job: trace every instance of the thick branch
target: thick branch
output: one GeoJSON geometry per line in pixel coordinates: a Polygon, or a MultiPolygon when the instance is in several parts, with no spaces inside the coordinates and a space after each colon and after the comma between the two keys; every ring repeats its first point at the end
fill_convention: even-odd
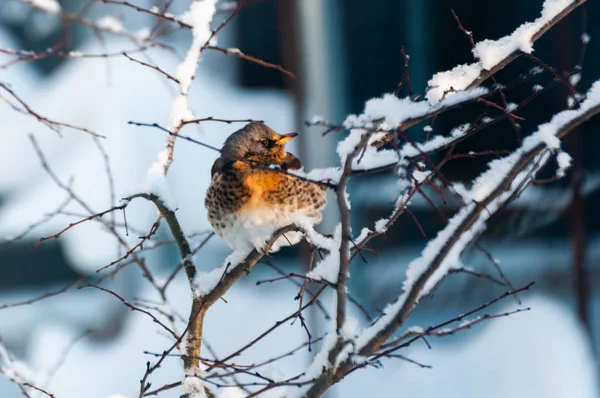
{"type": "Polygon", "coordinates": [[[346,310],[347,284],[350,260],[350,243],[352,240],[352,231],[350,221],[350,209],[347,198],[346,186],[352,174],[352,165],[354,160],[364,149],[369,139],[370,134],[364,133],[359,142],[352,152],[348,154],[344,162],[342,175],[336,189],[336,198],[341,220],[341,241],[339,249],[340,255],[340,261],[338,273],[336,292],[336,330],[339,339],[346,318],[346,310]]]}
{"type": "MultiPolygon", "coordinates": [[[[186,343],[186,350],[183,356],[184,360],[184,366],[186,370],[198,368],[200,364],[200,354],[202,342],[203,321],[207,310],[228,291],[231,286],[242,276],[247,274],[269,250],[276,240],[285,233],[298,230],[297,226],[291,225],[277,231],[267,243],[263,251],[252,250],[241,263],[226,271],[218,284],[207,294],[203,296],[194,295],[188,325],[186,343]]],[[[193,293],[195,288],[196,268],[191,247],[173,210],[168,208],[160,198],[154,194],[140,193],[124,199],[129,200],[138,197],[143,198],[153,202],[168,225],[179,249],[190,286],[193,293]]]]}

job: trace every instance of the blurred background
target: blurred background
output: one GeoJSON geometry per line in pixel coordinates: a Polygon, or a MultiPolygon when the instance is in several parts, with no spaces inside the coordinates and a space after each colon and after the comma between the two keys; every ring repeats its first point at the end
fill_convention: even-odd
{"type": "MultiPolygon", "coordinates": [[[[14,110],[6,101],[0,102],[0,338],[18,362],[58,397],[106,397],[113,392],[135,397],[149,357],[144,351],[161,352],[170,344],[143,315],[135,314],[103,292],[75,289],[28,305],[9,307],[51,292],[58,292],[125,254],[115,239],[97,222],[84,223],[59,238],[31,248],[40,237],[53,234],[88,214],[86,208],[56,184],[41,163],[29,137],[34,136],[52,172],[96,213],[142,188],[148,169],[165,143],[161,131],[129,125],[127,121],[168,124],[170,105],[178,89],[160,74],[122,57],[52,57],[15,63],[10,55],[0,53],[0,82],[7,84],[38,114],[104,134],[100,147],[88,134],[64,128],[60,136],[34,118],[14,110]]],[[[539,16],[543,0],[488,2],[469,0],[252,0],[218,36],[218,47],[233,48],[293,71],[296,78],[217,51],[206,51],[189,95],[195,117],[263,120],[277,131],[302,133],[291,148],[309,169],[339,165],[335,144],[346,134],[342,131],[322,136],[323,129],[304,125],[318,115],[336,123],[363,110],[364,101],[398,89],[399,95],[420,95],[434,73],[473,61],[470,42],[458,28],[452,8],[476,41],[501,37],[539,16]],[[402,45],[409,56],[410,86],[398,86],[405,73],[402,45]]],[[[600,209],[595,205],[600,198],[600,119],[589,121],[565,140],[563,148],[575,159],[565,180],[535,184],[496,218],[481,241],[515,288],[536,280],[534,288],[519,296],[522,306],[510,298],[489,311],[494,313],[529,306],[530,311],[479,325],[460,334],[413,346],[401,354],[433,367],[424,369],[408,362],[388,360],[379,368],[354,373],[326,395],[330,397],[392,396],[453,397],[597,397],[600,332],[600,209]]],[[[437,209],[424,197],[415,197],[411,207],[426,236],[408,215],[398,220],[392,229],[352,263],[350,292],[373,319],[400,291],[406,268],[460,205],[431,191],[427,194],[437,209]]],[[[298,287],[286,280],[258,286],[254,282],[279,276],[273,268],[261,264],[208,313],[207,342],[223,357],[296,309],[298,287]]],[[[106,54],[136,49],[136,42],[122,35],[103,33],[31,7],[22,0],[0,1],[0,48],[42,52],[60,42],[76,54],[106,54]]],[[[578,91],[584,93],[600,75],[599,2],[588,1],[538,40],[533,54],[562,73],[583,66],[578,91]],[[591,38],[584,53],[581,38],[585,31],[591,38]]],[[[203,202],[216,152],[180,141],[168,182],[178,204],[180,219],[194,243],[202,242],[209,230],[203,202]]],[[[569,90],[558,84],[518,112],[520,129],[505,119],[460,145],[456,152],[513,150],[537,126],[568,106],[569,90]]],[[[428,326],[456,316],[502,294],[508,287],[470,275],[450,275],[431,298],[424,301],[406,326],[428,326]]],[[[354,231],[388,215],[398,194],[395,175],[386,173],[356,178],[350,187],[354,231]]],[[[156,25],[156,18],[123,6],[83,0],[59,0],[62,10],[95,21],[116,21],[140,39],[156,25]]],[[[189,46],[190,34],[163,23],[159,41],[168,47],[149,49],[144,56],[129,54],[172,72],[189,46]]],[[[250,363],[282,353],[307,339],[298,323],[283,328],[239,360],[250,363]]],[[[131,264],[103,282],[129,300],[158,300],[139,269],[131,264]]],[[[454,159],[441,170],[449,180],[468,185],[496,155],[454,159]]],[[[493,117],[500,112],[481,104],[472,104],[443,115],[428,124],[441,135],[483,113],[493,117]]],[[[134,203],[126,213],[131,232],[124,239],[133,245],[150,230],[157,213],[148,203],[134,203]]],[[[167,244],[141,254],[154,273],[166,281],[180,260],[175,246],[167,244]]],[[[213,123],[185,127],[184,133],[217,147],[242,124],[213,123]]],[[[306,270],[309,248],[302,245],[282,250],[268,260],[284,272],[306,270]]],[[[230,251],[219,238],[212,238],[196,258],[201,270],[219,266],[230,251]]],[[[519,102],[530,96],[536,85],[546,86],[554,77],[545,71],[506,91],[508,102],[519,102]]],[[[180,272],[168,290],[170,305],[186,317],[190,299],[186,279],[180,272]]],[[[538,64],[523,56],[495,76],[499,83],[509,86],[538,64]]],[[[464,266],[499,277],[487,254],[474,249],[463,257],[464,266]]],[[[312,353],[303,350],[268,371],[288,375],[310,363],[312,353]]],[[[174,357],[152,378],[154,387],[181,379],[180,361],[174,357]]],[[[327,329],[325,316],[315,309],[307,318],[314,337],[327,329]]],[[[17,387],[0,377],[0,397],[20,397],[17,387]]],[[[338,216],[331,207],[320,229],[331,234],[338,216]]],[[[189,1],[175,0],[169,11],[177,16],[186,11],[189,1]]],[[[425,140],[424,123],[407,131],[414,140],[425,140]]],[[[137,7],[164,7],[163,0],[135,0],[137,7]]],[[[164,243],[171,238],[163,225],[154,240],[164,243]]],[[[225,6],[212,23],[216,26],[232,12],[225,6]]],[[[365,327],[371,320],[355,307],[355,315],[365,327]]],[[[123,215],[117,212],[110,222],[123,229],[123,215]]],[[[177,388],[160,396],[179,397],[177,388]]],[[[331,296],[322,300],[331,309],[331,296]]]]}

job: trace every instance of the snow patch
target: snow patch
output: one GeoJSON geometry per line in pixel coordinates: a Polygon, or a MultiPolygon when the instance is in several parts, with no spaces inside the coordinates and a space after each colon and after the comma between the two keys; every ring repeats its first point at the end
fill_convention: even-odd
{"type": "Polygon", "coordinates": [[[590,42],[591,38],[589,34],[587,33],[583,33],[581,37],[581,42],[584,44],[588,44],[590,42]]]}
{"type": "Polygon", "coordinates": [[[200,368],[186,369],[186,373],[182,383],[183,391],[183,395],[189,398],[208,398],[204,387],[202,383],[201,378],[203,376],[203,372],[200,368]]]}
{"type": "Polygon", "coordinates": [[[600,106],[600,81],[596,81],[588,92],[587,97],[578,110],[566,110],[554,116],[550,122],[540,126],[537,132],[527,137],[516,151],[507,157],[490,162],[489,169],[477,179],[471,193],[471,198],[476,201],[488,198],[490,193],[504,183],[509,176],[508,185],[499,196],[487,203],[485,211],[478,214],[476,219],[468,223],[468,228],[461,230],[459,238],[448,249],[448,244],[478,204],[471,202],[458,211],[449,221],[445,228],[438,232],[437,236],[427,244],[420,257],[412,261],[409,265],[403,285],[403,292],[396,301],[385,309],[382,316],[356,339],[356,353],[368,343],[398,315],[399,311],[407,305],[407,301],[417,282],[422,283],[409,306],[416,305],[420,298],[430,293],[450,269],[460,264],[460,255],[485,229],[487,219],[514,194],[515,190],[530,177],[530,172],[534,173],[546,164],[550,156],[548,151],[540,153],[537,158],[530,162],[531,166],[521,171],[515,176],[510,176],[514,165],[529,151],[544,143],[549,149],[558,149],[560,145],[557,135],[560,129],[593,107],[600,106]],[[435,270],[426,277],[426,273],[435,262],[435,270]]]}
{"type": "Polygon", "coordinates": [[[392,94],[384,94],[383,97],[371,99],[366,102],[363,115],[370,120],[374,120],[383,119],[385,123],[393,127],[398,125],[404,121],[424,114],[428,112],[430,108],[426,102],[415,102],[408,98],[399,98],[392,94]]]}
{"type": "Polygon", "coordinates": [[[389,221],[389,219],[388,218],[384,218],[375,222],[374,227],[376,232],[381,233],[383,233],[387,231],[387,224],[389,221]]]}
{"type": "Polygon", "coordinates": [[[200,51],[202,47],[209,39],[212,33],[210,29],[210,24],[216,10],[216,4],[217,0],[200,0],[192,3],[189,9],[180,18],[180,20],[192,26],[193,41],[183,62],[178,66],[175,74],[180,83],[181,94],[187,94],[192,81],[194,77],[197,65],[200,60],[202,55],[200,51]]]}
{"type": "Polygon", "coordinates": [[[159,197],[167,208],[174,211],[178,208],[174,197],[169,190],[164,172],[164,166],[168,160],[168,151],[166,149],[158,153],[158,159],[153,163],[148,171],[146,180],[142,190],[144,193],[153,194],[159,197]]]}
{"type": "Polygon", "coordinates": [[[151,29],[149,28],[142,28],[133,34],[138,39],[142,41],[144,41],[148,40],[151,36],[151,29]]]}
{"type": "Polygon", "coordinates": [[[556,172],[556,177],[560,178],[564,177],[566,174],[566,170],[567,170],[571,167],[572,161],[572,157],[567,153],[563,151],[562,151],[560,152],[559,152],[556,158],[558,164],[558,168],[556,172]]]}
{"type": "Polygon", "coordinates": [[[317,264],[313,270],[309,272],[306,276],[312,279],[319,280],[324,280],[333,284],[337,283],[340,263],[341,229],[341,224],[338,224],[335,230],[333,239],[327,242],[329,253],[317,264]]]}
{"type": "Polygon", "coordinates": [[[515,51],[521,51],[527,53],[531,53],[533,49],[532,41],[535,34],[540,31],[542,27],[548,23],[557,15],[570,5],[575,0],[546,0],[543,5],[541,16],[533,22],[529,22],[522,25],[509,35],[497,40],[485,40],[476,44],[473,50],[473,54],[478,58],[483,69],[490,70],[500,63],[515,51]]]}
{"type": "Polygon", "coordinates": [[[239,388],[235,387],[230,387],[226,388],[223,388],[219,390],[219,394],[216,398],[245,398],[247,395],[244,391],[239,388]]]}
{"type": "Polygon", "coordinates": [[[482,71],[481,65],[476,64],[463,64],[455,67],[451,70],[437,73],[429,80],[428,85],[429,89],[427,93],[426,97],[431,104],[436,104],[442,100],[449,92],[464,90],[474,81],[475,81],[482,71]]]}
{"type": "Polygon", "coordinates": [[[532,38],[546,24],[553,18],[571,4],[575,0],[546,0],[543,5],[541,16],[533,22],[529,22],[522,25],[511,34],[496,40],[485,40],[476,44],[473,50],[474,56],[480,60],[476,63],[460,65],[448,71],[440,72],[433,76],[428,83],[429,88],[426,97],[431,104],[436,104],[451,92],[463,90],[470,86],[480,75],[485,70],[490,70],[512,53],[518,50],[528,53],[533,52],[532,38]]]}
{"type": "Polygon", "coordinates": [[[400,152],[400,157],[401,159],[413,157],[436,150],[453,141],[464,136],[470,127],[470,124],[464,124],[453,129],[448,137],[441,136],[437,136],[424,143],[416,143],[416,145],[409,143],[404,145],[400,152]]]}
{"type": "Polygon", "coordinates": [[[579,73],[575,73],[569,77],[569,81],[571,85],[575,86],[580,82],[582,75],[579,73]]]}
{"type": "Polygon", "coordinates": [[[322,182],[330,182],[334,184],[338,183],[343,171],[340,167],[332,167],[328,168],[322,168],[314,169],[306,173],[303,169],[299,170],[288,170],[288,173],[313,181],[322,182]]]}
{"type": "Polygon", "coordinates": [[[249,253],[248,251],[233,251],[225,260],[222,266],[219,267],[207,272],[197,272],[194,282],[194,295],[198,297],[203,297],[210,293],[216,287],[223,277],[234,269],[246,258],[249,253]]]}
{"type": "Polygon", "coordinates": [[[30,5],[48,13],[53,14],[58,14],[61,10],[60,4],[55,0],[26,0],[30,5]]]}
{"type": "Polygon", "coordinates": [[[186,95],[178,95],[172,102],[170,118],[171,121],[170,128],[172,130],[178,127],[183,121],[190,120],[194,119],[194,115],[188,106],[188,100],[186,95]]]}
{"type": "Polygon", "coordinates": [[[125,31],[122,22],[116,18],[112,16],[106,16],[97,21],[97,25],[101,28],[107,31],[115,33],[121,33],[125,31]]]}

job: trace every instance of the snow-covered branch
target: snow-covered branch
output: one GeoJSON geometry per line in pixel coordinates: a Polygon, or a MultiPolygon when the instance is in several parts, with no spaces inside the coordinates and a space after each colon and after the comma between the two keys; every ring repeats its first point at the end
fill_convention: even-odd
{"type": "MultiPolygon", "coordinates": [[[[355,129],[362,128],[373,129],[373,122],[384,121],[388,128],[383,130],[389,133],[385,135],[373,145],[380,146],[385,143],[393,142],[393,137],[397,131],[404,131],[417,124],[434,117],[448,110],[489,94],[488,90],[478,87],[485,81],[524,53],[531,53],[535,42],[557,23],[588,0],[546,0],[540,16],[536,21],[524,23],[512,33],[497,40],[484,40],[475,44],[473,52],[478,61],[471,64],[459,65],[450,70],[435,74],[429,82],[426,94],[427,101],[415,101],[410,98],[398,98],[393,94],[386,94],[379,98],[375,98],[366,102],[363,114],[359,116],[350,115],[339,127],[332,128],[355,129]]],[[[320,120],[312,124],[326,126],[330,128],[335,125],[320,120]]]]}
{"type": "MultiPolygon", "coordinates": [[[[387,307],[383,316],[360,334],[352,344],[350,351],[326,345],[323,350],[333,350],[326,353],[324,357],[335,359],[327,369],[306,393],[308,397],[317,397],[331,385],[343,378],[356,362],[378,350],[407,319],[421,299],[429,294],[452,269],[461,266],[460,255],[486,230],[486,222],[516,195],[532,182],[537,173],[560,148],[560,140],[575,128],[600,112],[600,81],[597,81],[588,92],[585,100],[577,110],[568,110],[555,115],[550,122],[539,126],[537,132],[526,138],[520,148],[507,157],[490,162],[488,171],[482,174],[476,181],[469,195],[467,202],[427,246],[420,257],[409,264],[406,279],[403,284],[403,292],[395,302],[387,307]]],[[[320,354],[317,358],[324,358],[320,354]]]]}

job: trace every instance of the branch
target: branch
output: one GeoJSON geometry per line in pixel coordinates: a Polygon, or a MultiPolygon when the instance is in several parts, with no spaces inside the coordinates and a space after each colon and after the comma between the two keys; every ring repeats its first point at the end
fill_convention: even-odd
{"type": "Polygon", "coordinates": [[[30,383],[25,383],[22,385],[33,389],[44,394],[45,395],[51,398],[55,398],[55,395],[52,394],[41,388],[34,385],[30,383]]]}
{"type": "Polygon", "coordinates": [[[247,123],[258,122],[262,123],[263,121],[262,120],[246,119],[222,119],[211,117],[207,117],[205,118],[189,120],[186,120],[182,122],[182,126],[189,124],[198,124],[202,122],[208,121],[215,122],[220,122],[228,124],[235,123],[247,123]]]}
{"type": "Polygon", "coordinates": [[[280,65],[271,63],[260,59],[246,54],[242,52],[238,49],[228,49],[215,46],[208,46],[207,49],[218,51],[228,55],[232,55],[240,58],[257,64],[263,67],[277,70],[282,73],[292,78],[296,78],[295,74],[288,70],[284,68],[280,65]]]}
{"type": "Polygon", "coordinates": [[[182,28],[192,29],[192,26],[174,17],[169,14],[156,12],[152,10],[137,6],[130,3],[126,1],[112,0],[98,0],[103,3],[108,4],[113,4],[120,5],[131,8],[138,12],[147,14],[155,16],[157,18],[168,21],[178,24],[182,28]]]}
{"type": "Polygon", "coordinates": [[[513,289],[474,309],[439,324],[431,326],[424,330],[417,330],[420,328],[410,328],[407,332],[397,339],[392,342],[385,344],[380,347],[386,349],[393,347],[395,348],[378,353],[377,356],[386,355],[398,349],[406,347],[416,340],[425,336],[435,336],[439,337],[451,334],[474,325],[487,319],[492,319],[509,314],[521,312],[529,309],[529,308],[512,311],[508,313],[498,314],[488,314],[462,323],[461,321],[466,318],[489,307],[502,300],[510,296],[514,296],[521,292],[529,290],[536,282],[530,282],[530,283],[518,289],[513,289]],[[461,322],[457,328],[439,330],[455,322],[461,322]],[[412,339],[408,342],[404,342],[401,346],[397,345],[409,338],[412,339]]]}
{"type": "Polygon", "coordinates": [[[143,198],[154,203],[161,215],[167,223],[170,229],[174,239],[179,249],[183,262],[184,267],[190,284],[193,288],[194,279],[196,275],[196,267],[193,258],[193,253],[189,242],[176,216],[175,211],[167,207],[160,197],[154,194],[143,193],[139,193],[122,199],[128,202],[135,198],[143,198]]]}
{"type": "MultiPolygon", "coordinates": [[[[245,345],[233,353],[224,358],[211,367],[206,370],[209,371],[214,367],[240,355],[243,352],[254,345],[268,335],[274,330],[285,324],[289,321],[297,317],[306,309],[314,304],[320,295],[324,290],[327,286],[322,286],[308,302],[302,307],[282,320],[276,322],[273,326],[245,345]]],[[[315,339],[310,342],[316,341],[315,339]]],[[[304,344],[308,344],[308,342],[304,344]]]]}
{"type": "MultiPolygon", "coordinates": [[[[538,40],[550,29],[578,7],[586,2],[588,0],[575,0],[554,17],[545,24],[537,31],[532,35],[530,42],[534,43],[538,40]]],[[[513,52],[506,57],[489,70],[482,70],[480,74],[468,85],[466,89],[471,89],[480,85],[490,77],[505,67],[520,56],[522,52],[518,50],[513,52]]]]}
{"type": "Polygon", "coordinates": [[[214,30],[204,44],[200,49],[200,52],[203,52],[210,44],[210,43],[217,33],[225,27],[239,12],[244,5],[246,0],[239,0],[235,7],[227,18],[214,30]]]}
{"type": "Polygon", "coordinates": [[[0,87],[9,93],[23,108],[22,110],[9,102],[10,105],[16,110],[22,113],[28,114],[35,118],[46,126],[59,134],[60,134],[59,128],[63,127],[84,132],[89,134],[95,137],[102,138],[106,138],[105,136],[95,133],[85,128],[80,127],[66,123],[58,122],[41,115],[33,110],[27,103],[23,100],[11,89],[5,84],[0,82],[0,87]]]}
{"type": "Polygon", "coordinates": [[[173,336],[175,340],[179,340],[179,336],[171,329],[163,323],[150,312],[137,307],[133,305],[126,300],[115,292],[111,290],[103,288],[99,286],[93,285],[87,285],[79,287],[79,289],[93,288],[110,294],[122,302],[125,306],[129,308],[133,311],[136,311],[144,314],[150,317],[153,321],[159,325],[173,336]]]}
{"type": "Polygon", "coordinates": [[[54,234],[40,238],[31,246],[36,247],[40,245],[44,242],[48,240],[57,239],[70,229],[82,223],[100,218],[105,215],[116,211],[125,209],[128,206],[129,202],[127,201],[121,205],[113,207],[104,211],[92,215],[72,223],[71,223],[60,231],[54,234]]]}
{"type": "MultiPolygon", "coordinates": [[[[193,258],[193,252],[174,211],[166,206],[162,200],[155,194],[139,193],[123,199],[127,201],[140,197],[153,202],[168,225],[179,249],[191,289],[194,294],[188,325],[184,334],[186,338],[186,349],[182,354],[187,377],[198,377],[193,374],[195,369],[200,369],[200,354],[202,342],[204,317],[208,309],[227,292],[232,285],[242,276],[249,273],[256,263],[267,253],[278,238],[287,232],[300,230],[297,226],[291,225],[278,230],[266,244],[265,248],[261,251],[253,250],[247,255],[243,261],[230,267],[228,263],[224,273],[218,284],[212,288],[209,292],[202,296],[195,293],[197,271],[193,258]]],[[[155,364],[152,368],[148,367],[145,375],[142,380],[145,384],[147,375],[158,366],[155,364]]],[[[310,302],[310,305],[318,297],[317,293],[310,302]]],[[[146,391],[143,385],[141,395],[146,391]]]]}
{"type": "MultiPolygon", "coordinates": [[[[450,236],[445,236],[441,232],[435,240],[440,245],[440,249],[432,260],[423,267],[424,271],[416,279],[414,283],[401,298],[399,309],[377,336],[369,341],[361,348],[361,352],[371,351],[375,347],[387,340],[394,330],[401,325],[411,312],[417,299],[421,296],[426,284],[436,271],[446,262],[447,257],[456,246],[464,247],[484,230],[483,223],[495,212],[501,208],[502,200],[508,198],[513,189],[521,186],[524,177],[530,173],[530,169],[536,162],[538,170],[547,159],[548,147],[546,143],[542,141],[535,145],[533,144],[537,138],[535,134],[524,141],[523,146],[509,157],[515,164],[503,174],[502,179],[491,193],[476,202],[467,205],[452,219],[444,231],[454,231],[450,236]],[[463,238],[463,234],[469,231],[477,232],[467,241],[463,238]]],[[[556,128],[555,136],[561,138],[567,134],[579,125],[600,112],[600,98],[596,98],[589,102],[589,106],[578,112],[566,111],[557,114],[549,125],[556,128]]],[[[595,91],[600,92],[600,82],[597,82],[595,91]]]]}
{"type": "Polygon", "coordinates": [[[370,134],[366,133],[361,136],[360,140],[353,150],[347,156],[344,162],[342,175],[336,189],[336,198],[341,220],[341,241],[339,249],[340,256],[336,292],[336,330],[340,345],[342,342],[341,331],[344,326],[346,318],[347,283],[349,270],[350,258],[350,241],[352,241],[352,231],[350,223],[350,208],[347,197],[346,186],[352,174],[352,167],[354,159],[363,151],[369,140],[370,134]]]}
{"type": "Polygon", "coordinates": [[[68,284],[61,288],[53,292],[46,293],[42,295],[35,298],[24,301],[13,303],[0,305],[0,310],[28,305],[33,304],[39,301],[52,297],[57,296],[71,290],[72,289],[79,284],[90,278],[86,276],[84,276],[79,278],[73,282],[68,284]]]}
{"type": "MultiPolygon", "coordinates": [[[[155,70],[160,73],[166,77],[170,80],[174,81],[175,83],[180,84],[179,80],[169,74],[159,67],[136,59],[130,56],[125,52],[121,52],[123,53],[121,54],[130,60],[143,66],[145,66],[155,70]]],[[[104,0],[102,1],[106,1],[108,0],[104,0]]]]}
{"type": "Polygon", "coordinates": [[[576,111],[568,110],[555,115],[551,122],[539,127],[538,131],[524,140],[522,146],[511,155],[490,165],[490,169],[477,180],[486,187],[479,191],[477,183],[471,193],[473,202],[467,204],[452,218],[448,224],[427,247],[420,258],[412,262],[409,266],[403,292],[395,303],[388,308],[388,312],[362,333],[355,342],[352,352],[347,352],[345,357],[338,357],[335,346],[329,353],[330,359],[334,353],[334,363],[340,363],[337,367],[323,371],[307,393],[307,397],[317,397],[347,374],[355,365],[353,354],[362,357],[371,355],[381,347],[406,320],[415,308],[418,300],[429,293],[439,283],[452,267],[463,251],[485,230],[485,223],[494,214],[500,210],[507,201],[511,199],[515,191],[519,191],[532,182],[532,178],[545,164],[549,160],[550,151],[560,144],[560,140],[575,128],[600,112],[600,81],[597,81],[587,94],[587,98],[576,111]]]}
{"type": "MultiPolygon", "coordinates": [[[[422,143],[415,143],[409,142],[403,145],[398,152],[398,157],[397,161],[365,169],[357,169],[353,170],[353,175],[359,175],[372,174],[390,171],[397,167],[399,161],[403,159],[411,162],[416,161],[420,161],[422,158],[451,148],[489,127],[507,118],[512,114],[506,112],[490,120],[485,120],[478,124],[470,127],[461,134],[451,137],[435,137],[422,143]]],[[[559,84],[561,81],[555,78],[546,86],[542,90],[533,92],[529,97],[519,103],[516,110],[521,109],[527,105],[533,100],[541,95],[541,93],[559,84]]],[[[390,144],[390,140],[394,138],[389,133],[386,137],[372,144],[378,147],[390,144]]],[[[436,114],[427,115],[418,121],[420,122],[437,115],[443,110],[449,110],[454,108],[452,107],[440,109],[436,114]]],[[[343,126],[332,125],[330,128],[343,129],[343,126]]],[[[381,132],[392,133],[392,131],[378,130],[376,132],[381,132]]],[[[536,73],[533,69],[529,76],[534,76],[536,73]]],[[[329,124],[321,122],[316,125],[329,125],[329,124]]],[[[474,98],[473,101],[477,101],[483,97],[474,98]]],[[[394,131],[402,131],[401,126],[394,131]]],[[[350,128],[365,128],[353,126],[350,128]]]]}
{"type": "MultiPolygon", "coordinates": [[[[461,79],[460,84],[449,85],[455,80],[453,76],[458,71],[454,70],[438,73],[428,83],[435,85],[438,81],[444,81],[444,87],[440,84],[429,89],[427,93],[431,100],[435,96],[434,105],[424,102],[415,102],[408,100],[399,100],[404,111],[389,112],[395,123],[388,123],[394,128],[385,137],[372,144],[378,147],[393,142],[397,131],[402,132],[419,123],[432,118],[441,113],[458,106],[474,100],[468,93],[478,87],[486,80],[505,67],[523,53],[518,50],[511,53],[488,70],[484,69],[480,62],[468,65],[459,65],[460,70],[480,71],[471,82],[461,79]],[[406,115],[399,121],[395,113],[406,115]],[[446,94],[450,92],[455,94],[451,96],[438,95],[440,92],[446,94]],[[412,105],[416,105],[414,111],[409,110],[412,105]],[[425,109],[428,104],[430,109],[425,109]]],[[[575,0],[555,16],[539,27],[532,35],[529,42],[533,43],[543,36],[548,30],[587,0],[575,0]]],[[[360,128],[347,119],[345,123],[341,125],[341,129],[360,128]]],[[[327,123],[320,122],[315,124],[326,125],[327,123]]],[[[513,117],[509,112],[505,117],[513,117]]],[[[484,95],[478,95],[477,99],[484,95]]],[[[372,99],[376,101],[381,99],[372,99]]]]}

